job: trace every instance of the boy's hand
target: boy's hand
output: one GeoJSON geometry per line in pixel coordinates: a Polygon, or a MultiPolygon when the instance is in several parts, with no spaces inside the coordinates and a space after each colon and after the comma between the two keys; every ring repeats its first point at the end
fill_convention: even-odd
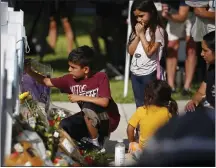
{"type": "Polygon", "coordinates": [[[75,102],[82,101],[82,96],[73,94],[69,94],[68,96],[69,100],[73,103],[75,102]]]}

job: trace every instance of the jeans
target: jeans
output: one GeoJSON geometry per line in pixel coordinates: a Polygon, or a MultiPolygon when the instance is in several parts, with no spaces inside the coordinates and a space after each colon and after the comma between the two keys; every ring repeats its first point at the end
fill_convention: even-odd
{"type": "Polygon", "coordinates": [[[137,76],[133,74],[131,74],[131,76],[132,88],[134,93],[134,97],[136,105],[137,108],[144,105],[144,90],[145,88],[151,81],[156,80],[156,71],[152,72],[151,74],[143,76],[137,76]]]}

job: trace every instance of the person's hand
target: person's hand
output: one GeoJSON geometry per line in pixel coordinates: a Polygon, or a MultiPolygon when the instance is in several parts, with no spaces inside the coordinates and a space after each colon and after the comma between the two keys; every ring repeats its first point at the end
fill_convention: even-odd
{"type": "Polygon", "coordinates": [[[129,147],[128,151],[129,153],[133,153],[137,151],[141,150],[138,143],[136,142],[131,142],[129,143],[129,147]]]}
{"type": "Polygon", "coordinates": [[[138,36],[139,37],[142,32],[144,35],[144,25],[145,27],[144,23],[143,26],[141,23],[137,23],[135,27],[137,37],[138,36]]]}
{"type": "Polygon", "coordinates": [[[169,16],[169,8],[168,4],[162,4],[162,13],[161,13],[164,18],[168,18],[169,16]]]}
{"type": "Polygon", "coordinates": [[[195,111],[196,105],[194,101],[192,100],[191,100],[186,104],[185,109],[185,111],[190,112],[191,112],[195,111]]]}
{"type": "Polygon", "coordinates": [[[81,98],[83,96],[73,94],[69,94],[68,97],[68,98],[72,103],[80,101],[82,101],[81,98]]]}
{"type": "Polygon", "coordinates": [[[31,59],[25,59],[24,62],[24,70],[27,74],[28,73],[31,71],[31,59]]]}

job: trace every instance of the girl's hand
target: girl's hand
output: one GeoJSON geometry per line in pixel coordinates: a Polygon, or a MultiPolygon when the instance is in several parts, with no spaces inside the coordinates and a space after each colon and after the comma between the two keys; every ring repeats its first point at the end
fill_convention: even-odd
{"type": "Polygon", "coordinates": [[[137,151],[141,150],[138,143],[136,142],[131,142],[129,143],[129,147],[128,151],[129,153],[133,153],[137,151]]]}
{"type": "Polygon", "coordinates": [[[137,23],[135,27],[137,37],[138,36],[139,37],[141,33],[144,33],[144,23],[143,25],[139,23],[137,23]]]}
{"type": "Polygon", "coordinates": [[[69,93],[68,98],[72,103],[80,101],[82,101],[81,98],[81,96],[80,95],[70,94],[69,93]]]}

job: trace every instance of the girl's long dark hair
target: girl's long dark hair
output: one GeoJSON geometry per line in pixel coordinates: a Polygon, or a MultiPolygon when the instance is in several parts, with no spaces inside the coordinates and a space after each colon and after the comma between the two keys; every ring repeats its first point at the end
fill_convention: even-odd
{"type": "Polygon", "coordinates": [[[164,28],[163,24],[155,6],[153,2],[153,0],[134,0],[133,4],[132,4],[130,16],[132,31],[132,33],[135,33],[135,25],[137,24],[137,20],[133,13],[135,10],[139,10],[143,12],[147,12],[150,13],[151,17],[150,21],[149,21],[148,25],[152,34],[154,34],[156,30],[157,26],[164,28]]]}
{"type": "Polygon", "coordinates": [[[178,107],[176,101],[171,98],[171,92],[172,92],[171,88],[166,81],[159,80],[155,80],[155,81],[149,83],[145,89],[144,100],[144,106],[155,105],[160,107],[164,107],[168,108],[168,110],[172,115],[173,116],[178,115],[178,107]]]}
{"type": "Polygon", "coordinates": [[[160,17],[156,8],[154,4],[153,0],[134,0],[134,1],[131,7],[130,16],[131,25],[132,31],[129,38],[129,44],[134,40],[135,36],[135,25],[137,24],[137,20],[133,13],[135,10],[139,10],[143,12],[147,12],[150,13],[151,18],[147,26],[149,27],[150,31],[151,43],[154,43],[155,41],[155,34],[157,26],[158,26],[164,29],[164,36],[165,44],[164,48],[163,55],[166,55],[167,51],[166,52],[168,40],[167,34],[164,27],[161,17],[160,17]]]}

